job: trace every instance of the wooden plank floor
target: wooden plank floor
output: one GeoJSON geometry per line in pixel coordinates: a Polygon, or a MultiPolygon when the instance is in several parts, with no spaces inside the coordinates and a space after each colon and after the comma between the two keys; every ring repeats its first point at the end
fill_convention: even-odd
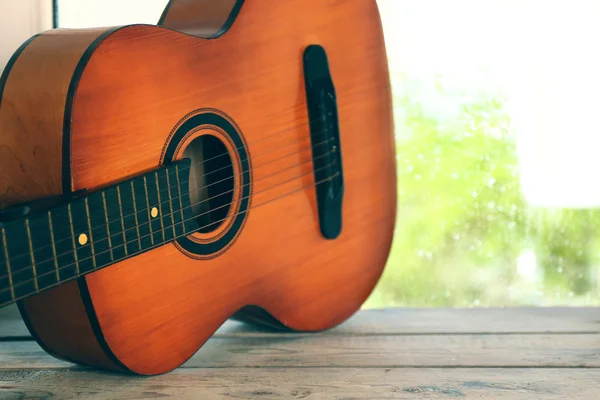
{"type": "Polygon", "coordinates": [[[94,371],[59,361],[48,356],[31,340],[15,309],[0,310],[0,399],[146,399],[171,397],[181,399],[544,399],[600,399],[600,308],[520,309],[405,309],[378,311],[364,311],[336,329],[315,335],[266,332],[236,322],[228,322],[185,366],[170,374],[149,378],[132,377],[94,371]]]}

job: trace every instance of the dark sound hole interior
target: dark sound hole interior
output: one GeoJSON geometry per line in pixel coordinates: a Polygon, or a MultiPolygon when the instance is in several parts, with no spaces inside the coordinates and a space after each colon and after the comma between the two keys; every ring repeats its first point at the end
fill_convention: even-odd
{"type": "Polygon", "coordinates": [[[234,194],[234,171],[231,157],[224,143],[216,137],[211,135],[206,135],[196,138],[184,151],[183,157],[192,159],[192,166],[190,180],[190,195],[193,212],[197,217],[201,233],[209,233],[215,230],[224,222],[230,210],[234,194]]]}

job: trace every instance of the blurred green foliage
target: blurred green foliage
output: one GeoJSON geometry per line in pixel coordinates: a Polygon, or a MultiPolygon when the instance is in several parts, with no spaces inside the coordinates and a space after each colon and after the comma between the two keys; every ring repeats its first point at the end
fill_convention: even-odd
{"type": "MultiPolygon", "coordinates": [[[[462,96],[453,115],[436,116],[424,111],[424,101],[407,94],[395,96],[397,136],[398,188],[398,217],[395,240],[387,269],[378,287],[366,307],[399,306],[482,306],[600,304],[596,248],[600,250],[600,210],[550,210],[527,206],[521,192],[516,140],[504,102],[500,97],[481,92],[476,95],[462,96]]],[[[452,96],[437,82],[436,91],[439,96],[452,96]]],[[[395,85],[395,93],[405,93],[405,76],[401,85],[395,85]]]]}

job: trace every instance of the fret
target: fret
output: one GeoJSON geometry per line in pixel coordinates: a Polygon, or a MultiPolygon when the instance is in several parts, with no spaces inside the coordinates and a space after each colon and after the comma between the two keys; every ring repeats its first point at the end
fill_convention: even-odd
{"type": "Polygon", "coordinates": [[[171,225],[173,233],[174,238],[178,237],[178,232],[177,234],[176,226],[175,211],[173,205],[173,194],[172,192],[177,189],[176,188],[171,186],[171,183],[169,175],[170,175],[170,171],[168,169],[165,173],[167,185],[167,190],[169,202],[169,212],[171,221],[171,225]]]}
{"type": "Polygon", "coordinates": [[[56,274],[57,270],[56,265],[57,261],[51,243],[50,225],[46,214],[40,214],[39,216],[30,218],[26,221],[26,225],[28,232],[28,236],[30,240],[30,256],[33,268],[35,282],[37,283],[37,290],[42,290],[57,284],[58,280],[56,274]]]}
{"type": "Polygon", "coordinates": [[[120,208],[123,215],[122,219],[123,223],[125,236],[127,253],[128,255],[135,254],[141,251],[141,243],[137,232],[138,226],[136,221],[137,217],[134,207],[133,195],[129,183],[124,183],[116,187],[119,191],[121,201],[120,204],[120,208]]]}
{"type": "Polygon", "coordinates": [[[198,229],[198,224],[194,221],[189,199],[189,160],[183,160],[172,166],[160,169],[96,193],[91,193],[45,212],[23,219],[0,225],[0,305],[24,298],[139,253],[198,229]]]}
{"type": "Polygon", "coordinates": [[[33,251],[33,247],[31,235],[30,222],[28,218],[25,222],[28,241],[29,250],[29,254],[31,262],[32,269],[33,275],[33,279],[34,285],[36,292],[39,291],[38,279],[36,267],[35,257],[33,251]]]}
{"type": "Polygon", "coordinates": [[[143,250],[151,248],[154,244],[151,229],[151,222],[150,209],[148,209],[148,199],[146,195],[146,184],[144,179],[140,178],[137,178],[132,181],[132,189],[134,193],[134,200],[135,210],[137,217],[138,226],[141,249],[143,250]]]}
{"type": "Polygon", "coordinates": [[[106,215],[104,211],[103,193],[98,192],[88,195],[85,200],[86,204],[86,209],[89,237],[95,269],[111,264],[113,261],[108,235],[106,215]]]}
{"type": "Polygon", "coordinates": [[[136,202],[136,197],[134,185],[134,181],[130,182],[131,189],[132,201],[134,213],[135,226],[139,248],[140,250],[143,248],[142,245],[140,231],[140,227],[138,213],[138,208],[136,202]]]}
{"type": "Polygon", "coordinates": [[[121,192],[119,187],[117,187],[118,198],[118,202],[120,215],[120,220],[122,229],[123,241],[123,246],[126,257],[129,253],[127,245],[127,239],[124,220],[124,216],[122,202],[121,192]]]}
{"type": "Polygon", "coordinates": [[[77,254],[74,250],[75,247],[72,233],[68,207],[59,207],[49,211],[49,230],[51,230],[54,241],[56,252],[56,261],[58,265],[59,281],[66,281],[74,278],[79,275],[78,265],[76,261],[77,254]]]}
{"type": "Polygon", "coordinates": [[[170,241],[176,238],[176,237],[172,228],[173,225],[172,212],[169,199],[170,190],[167,181],[167,177],[168,169],[163,169],[156,172],[159,182],[159,193],[161,197],[161,216],[163,220],[163,224],[165,229],[165,241],[170,241]]]}
{"type": "Polygon", "coordinates": [[[0,305],[23,298],[85,274],[174,239],[196,229],[187,188],[189,184],[189,159],[167,168],[163,168],[151,173],[72,201],[66,204],[28,218],[0,225],[0,305]]]}
{"type": "MultiPolygon", "coordinates": [[[[183,220],[184,230],[184,234],[191,234],[198,231],[199,227],[198,220],[194,216],[194,212],[191,205],[191,200],[189,195],[189,191],[184,191],[180,197],[181,205],[181,212],[183,220]]],[[[180,180],[180,185],[177,185],[181,188],[189,188],[189,171],[190,165],[188,160],[188,163],[181,166],[180,173],[181,173],[180,180]]]]}
{"type": "MultiPolygon", "coordinates": [[[[6,227],[6,249],[10,257],[10,261],[15,298],[20,298],[37,292],[36,282],[30,252],[30,243],[28,238],[26,222],[22,220],[18,220],[10,224],[6,227]]],[[[4,280],[0,285],[0,287],[6,287],[4,280]]]]}
{"type": "Polygon", "coordinates": [[[74,247],[77,257],[77,264],[80,274],[84,274],[95,270],[96,263],[94,255],[92,241],[91,242],[92,232],[90,232],[90,225],[87,218],[88,214],[86,204],[87,198],[72,201],[69,205],[71,213],[73,234],[74,247]]]}
{"type": "Polygon", "coordinates": [[[55,269],[55,274],[57,282],[60,282],[60,274],[57,257],[56,243],[55,239],[51,212],[48,212],[47,214],[51,245],[52,250],[53,262],[55,269]]]}
{"type": "Polygon", "coordinates": [[[0,237],[1,237],[0,244],[1,251],[0,254],[0,258],[3,257],[4,259],[0,264],[0,272],[1,276],[6,278],[3,283],[0,287],[0,303],[3,304],[15,299],[14,288],[13,284],[11,267],[9,253],[8,255],[7,240],[5,228],[2,227],[0,237]]]}
{"type": "Polygon", "coordinates": [[[76,271],[77,275],[81,274],[80,273],[79,264],[79,260],[76,243],[75,233],[73,223],[73,218],[72,214],[71,205],[70,203],[67,208],[69,217],[69,224],[71,236],[72,246],[72,250],[74,254],[76,271]]]}
{"type": "Polygon", "coordinates": [[[153,246],[155,245],[154,234],[152,224],[152,220],[151,211],[152,207],[150,205],[147,177],[145,175],[143,178],[144,192],[145,190],[146,206],[147,214],[148,226],[150,233],[150,238],[152,247],[153,246]]]}
{"type": "Polygon", "coordinates": [[[107,189],[103,192],[107,206],[105,209],[108,217],[108,227],[107,229],[110,233],[113,256],[114,261],[126,258],[128,254],[126,244],[126,236],[124,232],[125,228],[123,218],[118,187],[113,187],[107,189]]]}
{"type": "Polygon", "coordinates": [[[105,225],[106,229],[109,252],[111,262],[115,262],[111,233],[110,226],[110,222],[108,214],[106,196],[106,194],[104,190],[101,194],[102,198],[104,215],[105,217],[105,225]]]}
{"type": "Polygon", "coordinates": [[[158,218],[160,221],[162,240],[162,242],[165,242],[166,240],[164,221],[163,222],[164,211],[162,205],[161,189],[160,188],[158,172],[155,172],[155,177],[156,187],[157,191],[156,191],[158,198],[158,202],[157,206],[159,210],[159,214],[158,218]]]}
{"type": "Polygon", "coordinates": [[[89,235],[89,241],[91,249],[93,265],[94,270],[95,269],[97,268],[96,253],[94,241],[94,237],[92,227],[90,215],[89,202],[89,198],[86,197],[84,201],[85,205],[86,213],[86,218],[89,235]]]}
{"type": "Polygon", "coordinates": [[[185,234],[185,225],[184,223],[185,219],[183,205],[182,185],[180,175],[180,171],[179,164],[176,164],[175,169],[177,185],[177,196],[179,201],[180,209],[179,208],[180,214],[180,222],[182,222],[181,227],[182,234],[185,234]]]}
{"type": "Polygon", "coordinates": [[[155,177],[153,176],[146,179],[146,183],[148,190],[148,201],[150,210],[149,211],[151,214],[153,208],[157,209],[159,213],[155,218],[151,216],[151,220],[150,225],[152,232],[152,241],[156,244],[163,243],[162,224],[161,225],[162,219],[160,218],[159,195],[155,177]]]}

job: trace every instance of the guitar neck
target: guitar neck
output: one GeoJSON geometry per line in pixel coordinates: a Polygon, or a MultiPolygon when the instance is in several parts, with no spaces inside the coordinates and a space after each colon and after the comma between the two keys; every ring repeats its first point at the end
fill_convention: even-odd
{"type": "Polygon", "coordinates": [[[190,160],[184,160],[110,187],[83,196],[56,207],[0,225],[0,307],[30,296],[173,241],[198,229],[198,225],[193,216],[189,194],[190,160]]]}

